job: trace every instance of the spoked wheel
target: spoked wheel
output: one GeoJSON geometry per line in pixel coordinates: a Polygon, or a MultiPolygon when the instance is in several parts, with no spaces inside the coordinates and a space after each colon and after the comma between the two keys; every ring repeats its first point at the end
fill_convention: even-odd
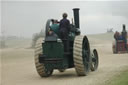
{"type": "Polygon", "coordinates": [[[73,51],[73,55],[74,59],[73,57],[74,61],[75,69],[77,73],[79,76],[83,76],[87,75],[90,69],[90,48],[88,40],[86,36],[76,36],[74,43],[73,51]]]}
{"type": "Polygon", "coordinates": [[[89,70],[90,66],[90,50],[88,40],[87,42],[86,37],[83,41],[83,52],[82,50],[84,64],[86,69],[85,68],[86,72],[89,72],[90,68],[89,70]]]}
{"type": "Polygon", "coordinates": [[[98,54],[96,49],[95,48],[92,52],[91,57],[92,60],[91,65],[91,71],[93,71],[97,70],[99,61],[98,54]]]}
{"type": "Polygon", "coordinates": [[[39,63],[39,54],[43,54],[42,44],[43,42],[43,38],[39,38],[36,43],[35,50],[35,63],[36,69],[38,73],[41,77],[47,77],[51,75],[52,75],[53,71],[53,68],[52,70],[48,70],[45,66],[44,64],[39,63]]]}

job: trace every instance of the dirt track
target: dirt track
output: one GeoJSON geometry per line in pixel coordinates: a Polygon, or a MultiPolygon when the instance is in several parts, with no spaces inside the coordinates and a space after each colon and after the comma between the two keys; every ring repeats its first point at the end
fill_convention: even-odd
{"type": "MultiPolygon", "coordinates": [[[[34,61],[34,56],[33,58],[34,53],[33,49],[27,49],[20,47],[19,49],[18,47],[14,48],[9,48],[2,50],[2,85],[98,85],[103,83],[108,80],[115,75],[119,73],[123,70],[127,68],[128,68],[128,54],[113,54],[111,48],[111,42],[108,42],[102,41],[102,43],[97,43],[93,44],[95,48],[97,48],[99,55],[99,67],[97,71],[95,72],[90,72],[88,76],[80,77],[77,76],[75,70],[76,69],[70,69],[63,73],[59,73],[58,71],[54,71],[53,75],[51,77],[45,78],[40,78],[37,73],[35,68],[34,61]]],[[[100,40],[99,42],[101,42],[100,40]]],[[[93,39],[92,40],[93,42],[93,39]]]]}

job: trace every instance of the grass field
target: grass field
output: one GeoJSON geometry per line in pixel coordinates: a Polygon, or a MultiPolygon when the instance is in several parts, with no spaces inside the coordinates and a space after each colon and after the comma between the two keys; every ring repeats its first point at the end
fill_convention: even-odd
{"type": "Polygon", "coordinates": [[[126,70],[120,73],[120,74],[116,76],[111,80],[105,83],[107,84],[104,85],[128,85],[128,70],[126,70]]]}

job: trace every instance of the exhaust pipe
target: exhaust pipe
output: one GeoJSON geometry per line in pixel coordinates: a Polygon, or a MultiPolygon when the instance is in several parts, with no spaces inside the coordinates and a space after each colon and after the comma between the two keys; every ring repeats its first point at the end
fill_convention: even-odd
{"type": "Polygon", "coordinates": [[[76,28],[80,28],[79,25],[79,8],[74,8],[73,10],[74,14],[74,18],[75,26],[76,28]]]}

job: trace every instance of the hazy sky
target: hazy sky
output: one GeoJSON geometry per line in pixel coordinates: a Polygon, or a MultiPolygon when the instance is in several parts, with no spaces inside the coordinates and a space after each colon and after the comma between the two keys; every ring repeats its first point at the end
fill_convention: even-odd
{"type": "Polygon", "coordinates": [[[126,24],[128,30],[128,1],[69,1],[60,1],[62,2],[54,1],[20,1],[16,2],[16,1],[7,0],[1,2],[1,6],[2,12],[1,10],[2,18],[2,31],[4,31],[5,35],[14,35],[19,36],[32,37],[32,34],[38,32],[42,29],[44,30],[47,19],[51,19],[52,18],[60,20],[62,15],[62,13],[67,12],[68,14],[68,18],[70,21],[72,17],[73,19],[73,13],[72,9],[75,8],[80,8],[80,28],[82,32],[82,34],[105,33],[107,29],[112,28],[114,28],[114,32],[116,30],[121,31],[122,29],[122,24],[126,24]]]}

